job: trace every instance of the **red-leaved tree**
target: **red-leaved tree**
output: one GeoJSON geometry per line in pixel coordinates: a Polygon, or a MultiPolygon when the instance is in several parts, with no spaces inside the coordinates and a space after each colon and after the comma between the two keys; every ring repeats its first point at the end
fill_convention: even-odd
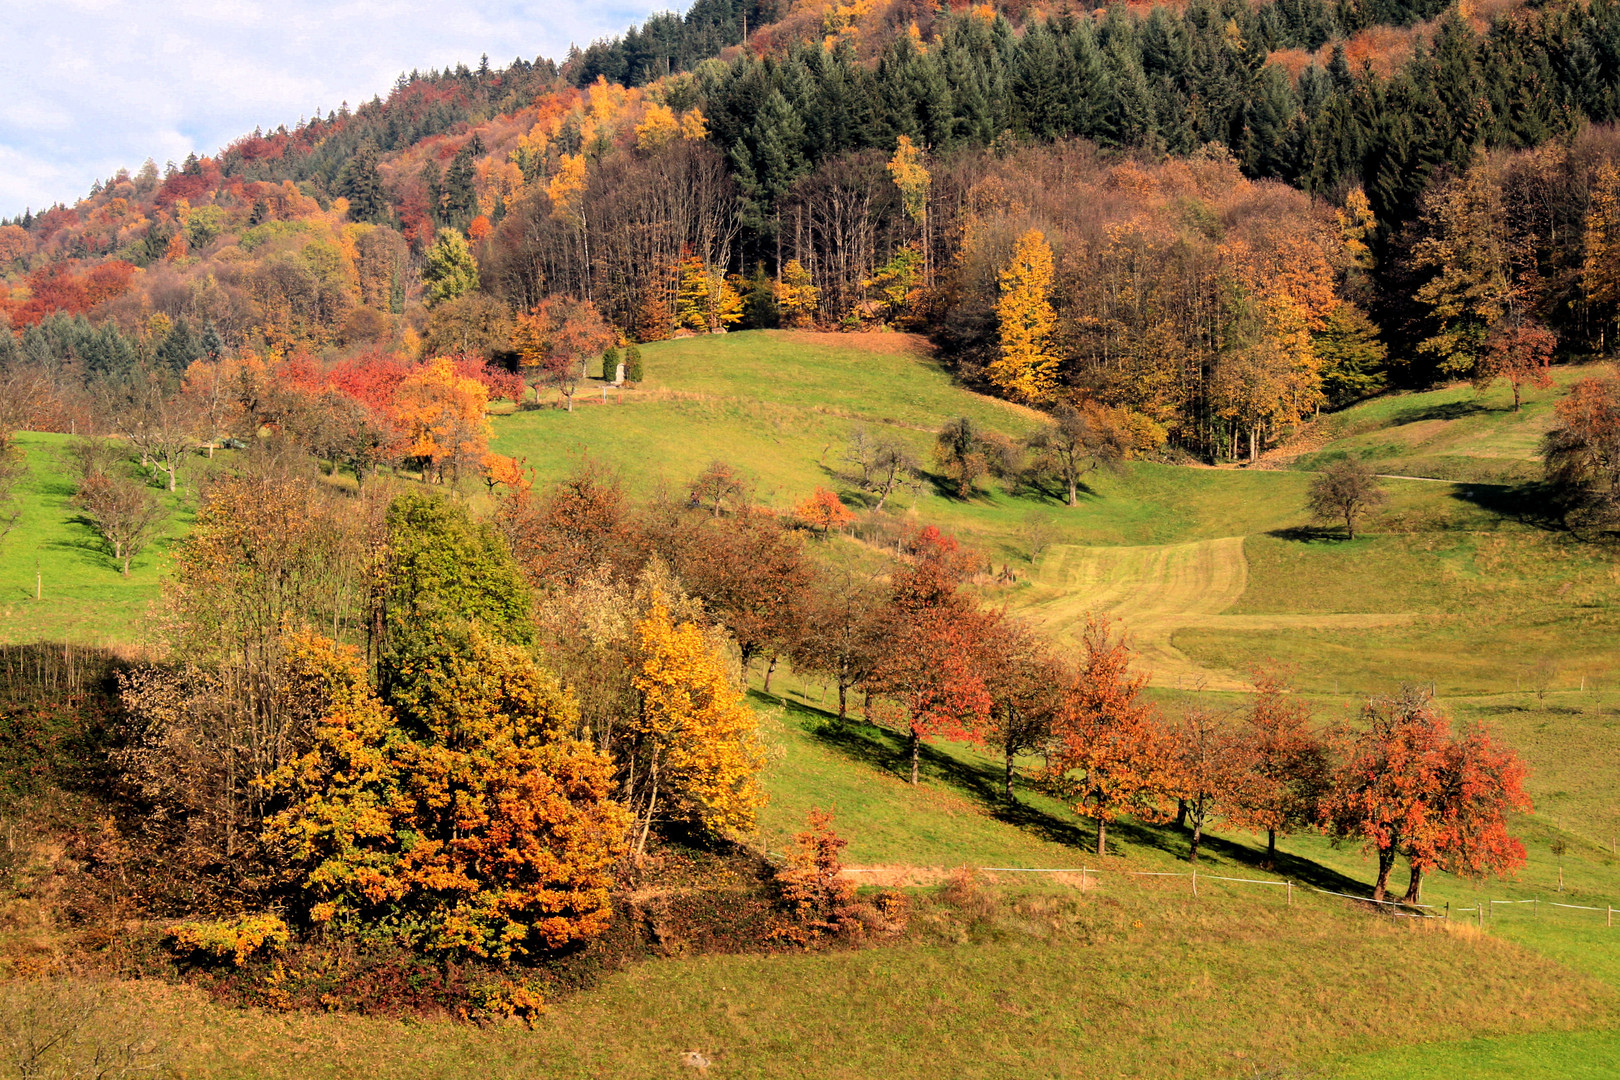
{"type": "Polygon", "coordinates": [[[1408,689],[1397,697],[1370,701],[1363,711],[1366,729],[1343,737],[1342,760],[1322,805],[1323,820],[1336,840],[1358,840],[1378,855],[1378,872],[1373,899],[1384,900],[1390,873],[1398,856],[1406,856],[1412,872],[1405,901],[1419,902],[1423,873],[1437,868],[1472,874],[1509,872],[1525,860],[1522,845],[1507,833],[1506,813],[1531,809],[1522,785],[1525,769],[1511,750],[1497,745],[1487,730],[1475,726],[1453,740],[1450,722],[1426,692],[1408,689]]]}

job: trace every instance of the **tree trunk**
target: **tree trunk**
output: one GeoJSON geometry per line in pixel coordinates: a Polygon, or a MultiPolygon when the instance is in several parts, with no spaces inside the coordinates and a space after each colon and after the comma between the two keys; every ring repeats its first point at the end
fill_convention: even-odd
{"type": "Polygon", "coordinates": [[[1382,901],[1386,899],[1388,879],[1394,865],[1396,855],[1394,849],[1390,847],[1389,851],[1379,851],[1379,868],[1373,896],[1374,901],[1382,901]]]}
{"type": "Polygon", "coordinates": [[[1197,864],[1202,830],[1202,817],[1200,816],[1193,821],[1190,847],[1189,862],[1197,864]]]}
{"type": "Polygon", "coordinates": [[[910,782],[914,785],[918,783],[919,758],[920,750],[920,734],[913,725],[910,729],[910,782]]]}
{"type": "Polygon", "coordinates": [[[1348,539],[1354,540],[1354,516],[1353,512],[1347,509],[1344,516],[1348,539]]]}
{"type": "Polygon", "coordinates": [[[1268,837],[1266,863],[1266,868],[1270,869],[1274,867],[1276,858],[1276,829],[1268,829],[1267,832],[1268,837]]]}
{"type": "Polygon", "coordinates": [[[1421,892],[1423,873],[1422,868],[1416,864],[1412,864],[1410,868],[1410,879],[1408,889],[1403,899],[1408,903],[1417,904],[1421,902],[1421,892]]]}
{"type": "Polygon", "coordinates": [[[771,680],[778,663],[778,657],[774,654],[769,657],[763,680],[763,692],[769,695],[771,680]]]}
{"type": "Polygon", "coordinates": [[[1013,744],[1009,741],[1005,747],[1004,796],[1009,803],[1014,801],[1012,786],[1015,768],[1013,744]]]}
{"type": "Polygon", "coordinates": [[[1178,799],[1178,804],[1177,815],[1175,821],[1175,828],[1182,829],[1186,827],[1188,811],[1187,803],[1185,799],[1178,799]]]}
{"type": "Polygon", "coordinates": [[[847,720],[847,702],[848,684],[840,680],[838,684],[838,701],[839,705],[838,718],[839,723],[842,724],[847,720]]]}
{"type": "Polygon", "coordinates": [[[1074,472],[1071,470],[1068,475],[1067,482],[1068,506],[1073,507],[1077,506],[1077,481],[1074,472]]]}
{"type": "Polygon", "coordinates": [[[176,492],[176,468],[172,465],[167,466],[168,479],[167,490],[171,493],[176,492]]]}
{"type": "Polygon", "coordinates": [[[1096,854],[1102,858],[1106,853],[1106,823],[1102,808],[1102,797],[1100,793],[1096,798],[1097,846],[1096,854]]]}

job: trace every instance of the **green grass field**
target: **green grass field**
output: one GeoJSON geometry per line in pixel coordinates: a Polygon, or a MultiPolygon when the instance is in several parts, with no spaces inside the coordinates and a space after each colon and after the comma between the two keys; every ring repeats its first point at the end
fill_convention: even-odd
{"type": "MultiPolygon", "coordinates": [[[[72,504],[73,482],[65,457],[69,437],[27,432],[18,439],[27,459],[30,475],[18,486],[22,515],[16,528],[0,542],[0,643],[45,640],[92,644],[118,644],[148,641],[149,609],[159,595],[169,546],[190,527],[191,511],[185,492],[157,492],[172,514],[165,530],[134,562],[127,579],[90,526],[82,521],[72,504]]],[[[183,481],[196,473],[194,466],[181,472],[183,481]]]]}
{"type": "MultiPolygon", "coordinates": [[[[1349,718],[1365,695],[1428,682],[1458,719],[1490,722],[1529,763],[1536,812],[1516,822],[1530,861],[1514,880],[1479,883],[1433,874],[1424,895],[1440,914],[1488,899],[1542,902],[1499,906],[1483,926],[1382,918],[1308,887],[1363,894],[1374,873],[1368,857],[1310,834],[1284,838],[1280,866],[1261,870],[1262,838],[1216,831],[1206,844],[1197,899],[1186,877],[1131,877],[1120,872],[1183,873],[1186,838],[1172,829],[1119,822],[1100,878],[986,875],[988,899],[952,914],[926,897],[956,867],[1097,867],[1090,828],[1059,803],[1023,792],[1017,807],[998,800],[998,761],[971,745],[925,747],[922,785],[905,784],[902,741],[863,723],[829,724],[825,689],[781,672],[773,695],[752,694],[771,752],[760,842],[780,853],[814,806],[834,808],[849,864],[873,871],[867,882],[916,886],[919,934],[905,945],[808,955],[680,957],[612,973],[590,992],[558,1002],[536,1031],[230,1011],[152,984],[128,988],[167,1034],[178,1071],[195,1077],[683,1076],[679,1052],[702,1050],[722,1076],[1494,1077],[1601,1076],[1620,1052],[1620,932],[1602,914],[1550,905],[1620,906],[1620,795],[1620,561],[1544,526],[1522,490],[1558,391],[1532,391],[1522,414],[1510,412],[1505,387],[1478,396],[1465,387],[1373,400],[1321,421],[1329,440],[1285,470],[1216,469],[1143,463],[1091,474],[1080,507],[994,488],[960,501],[937,485],[890,500],[895,516],[956,531],[1018,580],[982,586],[986,601],[1032,619],[1064,648],[1092,611],[1113,612],[1133,635],[1162,704],[1237,707],[1250,664],[1289,663],[1326,723],[1349,718]],[[1388,480],[1390,502],[1354,542],[1307,526],[1305,470],[1347,453],[1370,457],[1381,472],[1447,481],[1388,480]],[[1031,563],[1020,533],[1032,512],[1051,522],[1054,543],[1031,563]],[[1209,875],[1295,880],[1292,907],[1274,887],[1211,881],[1209,875]]],[[[962,391],[909,337],[752,333],[693,338],[646,347],[647,382],[608,401],[583,391],[572,414],[545,407],[494,417],[495,449],[525,457],[544,481],[588,458],[617,472],[636,495],[680,489],[712,459],[726,459],[752,476],[760,502],[785,510],[821,484],[863,501],[837,474],[848,433],[858,424],[900,432],[925,458],[939,423],[958,414],[1015,438],[1039,421],[1029,411],[962,391]]],[[[0,546],[0,640],[140,641],[167,549],[154,544],[126,582],[73,514],[57,436],[30,436],[24,524],[0,546]],[[35,558],[46,583],[43,601],[32,600],[35,558]]],[[[185,492],[172,503],[171,539],[186,528],[185,492]]]]}

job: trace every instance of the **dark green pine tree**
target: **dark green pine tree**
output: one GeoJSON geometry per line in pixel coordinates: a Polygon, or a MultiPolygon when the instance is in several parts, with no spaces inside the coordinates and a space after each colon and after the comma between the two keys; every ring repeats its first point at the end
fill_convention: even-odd
{"type": "Polygon", "coordinates": [[[157,349],[156,358],[159,363],[178,373],[184,372],[191,364],[205,355],[204,347],[191,328],[189,319],[182,316],[175,321],[169,333],[157,349]]]}
{"type": "Polygon", "coordinates": [[[354,221],[385,225],[391,218],[391,208],[382,185],[377,166],[377,150],[369,141],[362,144],[340,169],[336,181],[336,193],[349,201],[349,215],[354,221]]]}
{"type": "Polygon", "coordinates": [[[200,340],[200,345],[206,358],[212,361],[218,361],[225,351],[225,343],[211,320],[206,322],[200,340]]]}
{"type": "Polygon", "coordinates": [[[419,175],[429,216],[436,226],[444,224],[446,220],[444,214],[444,193],[442,179],[442,172],[437,162],[430,157],[423,165],[419,175]]]}
{"type": "Polygon", "coordinates": [[[1292,159],[1293,135],[1300,111],[1286,73],[1277,65],[1267,65],[1258,76],[1256,90],[1243,110],[1243,134],[1238,156],[1250,176],[1292,179],[1297,174],[1297,163],[1292,159]]]}
{"type": "Polygon", "coordinates": [[[87,343],[83,357],[87,368],[92,377],[104,379],[122,379],[138,364],[138,352],[135,347],[118,329],[115,323],[109,320],[97,331],[92,339],[87,343]]]}
{"type": "Polygon", "coordinates": [[[443,192],[444,220],[447,225],[464,230],[478,211],[475,184],[476,160],[483,150],[482,142],[476,134],[455,155],[444,175],[443,192]]]}
{"type": "Polygon", "coordinates": [[[1107,49],[1111,81],[1116,90],[1108,123],[1120,145],[1156,149],[1159,144],[1155,115],[1153,94],[1138,56],[1122,36],[1111,36],[1107,49]]]}
{"type": "Polygon", "coordinates": [[[1109,67],[1090,20],[1080,20],[1070,36],[1070,48],[1073,58],[1073,78],[1068,90],[1068,105],[1071,127],[1075,134],[1105,144],[1118,142],[1118,135],[1112,126],[1114,118],[1112,104],[1116,93],[1109,67]]]}
{"type": "Polygon", "coordinates": [[[1072,74],[1064,60],[1070,58],[1066,50],[1061,49],[1057,38],[1045,23],[1035,22],[1026,29],[1013,63],[1009,87],[1011,95],[1014,133],[1047,142],[1071,131],[1067,105],[1072,74]]]}

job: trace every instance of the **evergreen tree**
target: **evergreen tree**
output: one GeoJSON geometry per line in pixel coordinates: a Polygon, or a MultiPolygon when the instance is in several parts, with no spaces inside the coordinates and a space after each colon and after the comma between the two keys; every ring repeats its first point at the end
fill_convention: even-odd
{"type": "Polygon", "coordinates": [[[338,175],[336,184],[337,194],[348,200],[350,219],[361,222],[383,224],[391,219],[391,210],[378,173],[376,148],[368,142],[363,144],[343,166],[338,175]]]}

